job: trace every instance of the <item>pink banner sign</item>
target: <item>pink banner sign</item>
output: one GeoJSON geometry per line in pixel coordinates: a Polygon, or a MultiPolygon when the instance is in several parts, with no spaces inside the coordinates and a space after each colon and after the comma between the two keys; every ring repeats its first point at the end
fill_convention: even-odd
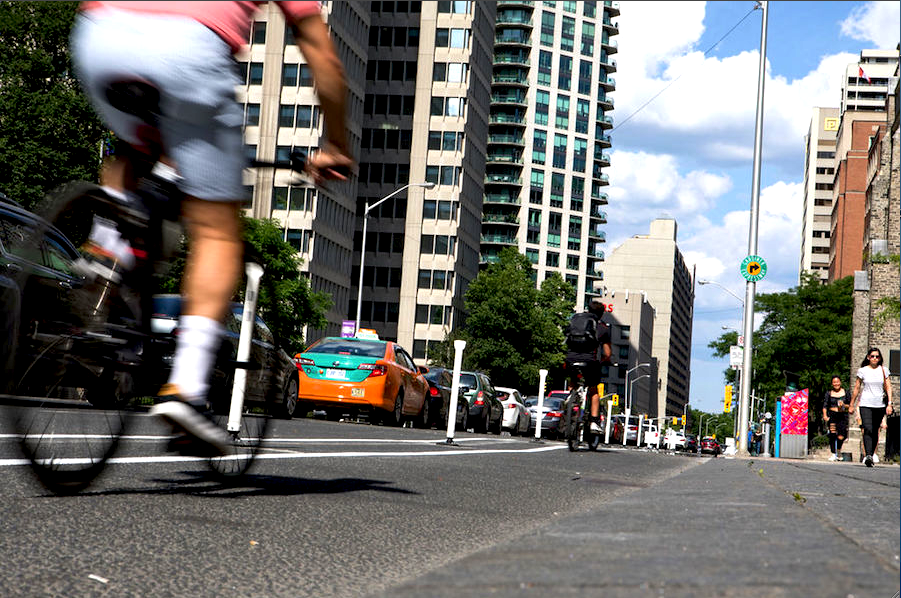
{"type": "Polygon", "coordinates": [[[808,435],[808,422],[809,392],[807,388],[794,393],[788,393],[783,396],[781,400],[782,409],[781,420],[782,434],[808,435]]]}

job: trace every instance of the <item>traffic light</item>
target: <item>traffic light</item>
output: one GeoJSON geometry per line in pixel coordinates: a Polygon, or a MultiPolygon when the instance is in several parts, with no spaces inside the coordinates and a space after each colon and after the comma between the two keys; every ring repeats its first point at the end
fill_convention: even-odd
{"type": "Polygon", "coordinates": [[[730,384],[725,386],[724,403],[724,413],[730,413],[732,406],[732,396],[733,388],[730,384]]]}
{"type": "Polygon", "coordinates": [[[613,406],[618,406],[619,399],[619,395],[617,394],[613,394],[612,396],[612,400],[613,406]]]}
{"type": "Polygon", "coordinates": [[[597,387],[599,397],[604,397],[605,386],[604,383],[599,383],[597,387]]]}
{"type": "Polygon", "coordinates": [[[686,415],[683,414],[681,417],[681,425],[684,427],[686,424],[686,415]]]}
{"type": "Polygon", "coordinates": [[[673,418],[673,422],[672,422],[674,426],[679,424],[679,418],[678,416],[674,416],[673,418]]]}

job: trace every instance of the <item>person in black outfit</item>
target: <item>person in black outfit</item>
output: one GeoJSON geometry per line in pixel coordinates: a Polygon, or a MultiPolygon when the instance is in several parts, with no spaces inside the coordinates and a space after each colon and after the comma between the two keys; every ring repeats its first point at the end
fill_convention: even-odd
{"type": "Polygon", "coordinates": [[[568,371],[571,385],[575,384],[575,371],[571,364],[582,362],[588,364],[581,368],[585,381],[590,393],[590,422],[591,432],[595,434],[601,434],[598,388],[601,378],[601,363],[609,363],[612,354],[610,329],[608,325],[601,320],[605,310],[605,306],[599,299],[592,299],[585,313],[594,319],[596,332],[595,337],[581,342],[572,342],[570,332],[574,323],[571,322],[567,329],[567,351],[565,359],[565,366],[568,371]]]}
{"type": "Polygon", "coordinates": [[[828,435],[832,454],[830,461],[841,461],[841,449],[848,432],[848,408],[850,401],[839,376],[833,376],[831,382],[831,389],[825,393],[823,404],[823,417],[828,426],[828,435]]]}

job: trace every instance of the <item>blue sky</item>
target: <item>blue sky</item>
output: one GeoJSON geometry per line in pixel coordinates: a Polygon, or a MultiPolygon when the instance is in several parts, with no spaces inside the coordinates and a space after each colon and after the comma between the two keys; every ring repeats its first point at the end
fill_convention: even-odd
{"type": "MultiPolygon", "coordinates": [[[[613,140],[611,159],[607,235],[609,251],[633,235],[647,233],[652,219],[666,215],[678,222],[678,244],[690,267],[697,266],[697,278],[714,280],[743,298],[745,286],[738,267],[747,253],[761,16],[753,1],[689,2],[656,2],[621,0],[618,45],[613,140]],[[740,20],[740,25],[713,50],[707,51],[740,20]],[[666,87],[662,94],[639,111],[639,107],[666,87]]],[[[787,290],[797,284],[805,136],[813,106],[838,106],[845,65],[857,62],[861,49],[893,49],[898,42],[901,2],[769,2],[758,252],[768,263],[768,274],[757,286],[757,294],[787,290]]],[[[706,411],[722,410],[723,372],[728,360],[712,358],[706,345],[722,333],[722,326],[741,327],[741,301],[714,285],[696,287],[690,403],[706,411]]]]}

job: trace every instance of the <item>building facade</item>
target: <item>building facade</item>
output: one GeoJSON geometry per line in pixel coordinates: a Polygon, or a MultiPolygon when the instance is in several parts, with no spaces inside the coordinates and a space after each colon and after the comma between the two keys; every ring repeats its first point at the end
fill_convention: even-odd
{"type": "MultiPolygon", "coordinates": [[[[437,2],[371,2],[371,27],[368,39],[369,61],[367,65],[357,207],[358,224],[354,242],[353,290],[361,296],[361,327],[375,329],[379,335],[408,347],[419,364],[427,361],[429,345],[443,340],[447,332],[461,324],[464,292],[478,273],[478,259],[494,34],[494,4],[467,1],[437,2]],[[364,209],[406,185],[434,184],[430,190],[414,185],[385,202],[369,215],[361,290],[357,285],[363,240],[362,221],[364,209]]],[[[347,319],[354,319],[358,302],[353,297],[348,304],[347,319]]]]}
{"type": "Polygon", "coordinates": [[[647,294],[647,299],[656,312],[654,323],[651,357],[657,360],[658,405],[656,416],[681,415],[689,399],[692,325],[693,321],[694,277],[687,267],[677,244],[677,222],[672,219],[660,218],[651,222],[649,234],[634,236],[612,251],[605,264],[605,286],[612,290],[639,289],[647,294]]]}
{"type": "Polygon", "coordinates": [[[854,274],[854,308],[852,324],[852,349],[850,359],[850,370],[852,381],[863,357],[871,347],[879,347],[890,370],[895,409],[901,404],[899,381],[899,349],[901,345],[901,327],[897,314],[892,312],[889,303],[898,301],[901,283],[897,261],[892,261],[892,256],[898,256],[901,251],[901,220],[901,183],[898,178],[901,167],[901,144],[899,140],[899,72],[896,65],[893,88],[883,108],[888,118],[874,136],[868,154],[863,246],[864,250],[863,268],[854,274]]]}
{"type": "Polygon", "coordinates": [[[615,393],[620,395],[620,412],[630,405],[632,414],[658,417],[658,373],[657,360],[652,356],[656,311],[649,301],[647,291],[622,289],[603,289],[600,297],[608,308],[603,320],[610,326],[611,338],[612,361],[616,366],[602,366],[602,381],[605,385],[605,393],[615,393]]]}
{"type": "Polygon", "coordinates": [[[576,288],[579,306],[586,304],[589,296],[597,293],[602,280],[607,196],[603,191],[609,180],[604,168],[608,166],[613,104],[614,81],[617,25],[611,20],[620,14],[618,1],[583,1],[539,2],[508,0],[497,3],[490,113],[480,251],[481,264],[493,263],[505,247],[515,247],[532,261],[537,284],[555,272],[576,288]]]}
{"type": "MultiPolygon", "coordinates": [[[[273,218],[280,223],[286,239],[303,258],[302,272],[313,290],[326,293],[332,300],[332,306],[326,315],[329,325],[323,331],[306,331],[308,340],[339,333],[352,291],[351,271],[347,266],[351,260],[357,189],[356,179],[317,189],[298,181],[298,176],[288,169],[261,168],[246,171],[244,177],[250,199],[244,205],[245,213],[256,218],[273,218]]],[[[244,73],[244,83],[237,91],[237,99],[245,106],[245,148],[250,159],[287,161],[292,150],[308,151],[318,146],[322,130],[322,118],[309,69],[294,43],[292,33],[276,4],[268,3],[257,13],[248,44],[236,57],[244,73]]],[[[349,90],[347,105],[349,143],[353,152],[359,148],[362,122],[367,49],[363,44],[369,33],[369,11],[355,3],[325,1],[322,8],[346,72],[349,90]]]]}
{"type": "Polygon", "coordinates": [[[812,112],[809,130],[805,138],[806,151],[799,276],[805,272],[816,273],[824,283],[828,278],[829,264],[831,224],[836,137],[840,120],[839,108],[829,108],[815,107],[812,112]]]}

